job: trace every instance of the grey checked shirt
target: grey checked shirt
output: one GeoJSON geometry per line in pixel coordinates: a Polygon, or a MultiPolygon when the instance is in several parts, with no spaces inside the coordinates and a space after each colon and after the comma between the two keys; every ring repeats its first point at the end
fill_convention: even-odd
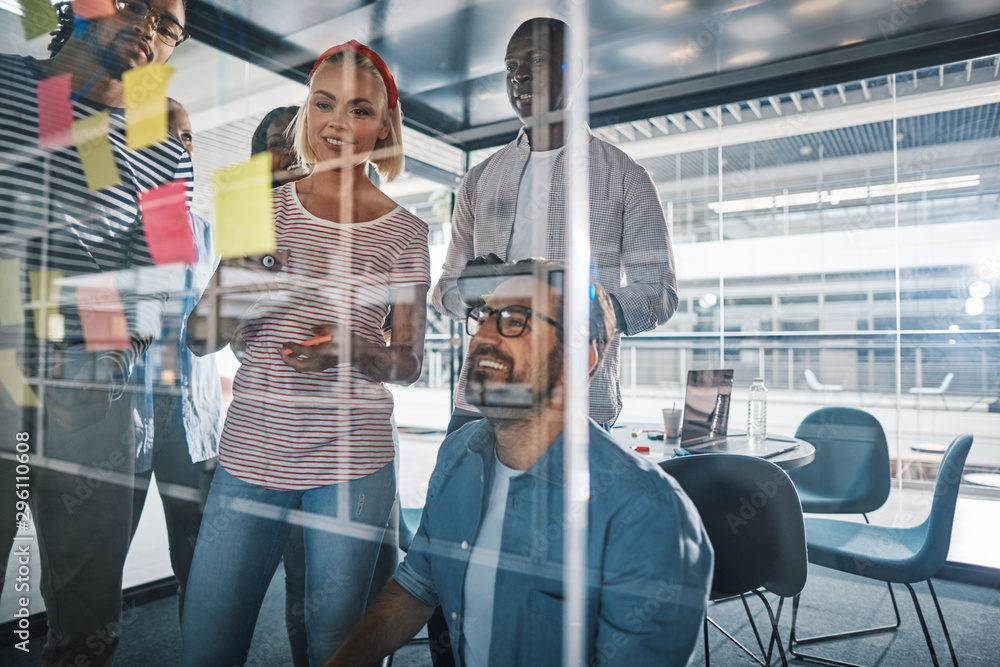
{"type": "MultiPolygon", "coordinates": [[[[625,320],[617,325],[628,335],[650,330],[667,321],[677,308],[678,300],[672,250],[658,193],[647,172],[621,150],[591,135],[589,147],[592,274],[619,304],[625,320]]],[[[531,149],[523,127],[517,139],[471,170],[460,184],[453,218],[452,235],[441,277],[431,296],[437,311],[464,322],[466,308],[457,288],[457,279],[469,260],[492,252],[505,260],[515,216],[518,187],[531,149]]],[[[615,336],[590,386],[590,416],[599,423],[615,420],[621,408],[619,361],[619,335],[615,336]]],[[[551,189],[545,257],[551,260],[565,259],[565,150],[556,158],[551,189]]],[[[465,401],[466,370],[464,366],[455,394],[455,406],[466,410],[477,411],[465,401]]]]}

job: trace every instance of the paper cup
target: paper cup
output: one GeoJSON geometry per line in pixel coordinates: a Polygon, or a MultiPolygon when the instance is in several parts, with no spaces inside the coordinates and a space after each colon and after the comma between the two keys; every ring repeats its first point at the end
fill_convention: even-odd
{"type": "Polygon", "coordinates": [[[667,438],[680,438],[681,426],[682,409],[674,408],[667,408],[662,410],[665,436],[667,438]]]}

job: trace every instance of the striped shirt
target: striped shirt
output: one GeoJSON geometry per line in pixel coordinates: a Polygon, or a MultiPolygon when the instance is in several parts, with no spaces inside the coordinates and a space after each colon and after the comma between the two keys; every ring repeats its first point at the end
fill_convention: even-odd
{"type": "Polygon", "coordinates": [[[234,379],[234,399],[229,409],[220,444],[220,462],[227,471],[246,482],[273,489],[307,489],[355,479],[376,472],[394,459],[391,421],[393,398],[382,382],[376,382],[346,362],[320,372],[299,372],[282,362],[281,352],[284,342],[312,339],[314,325],[331,324],[355,333],[374,345],[385,346],[381,326],[389,310],[390,289],[429,284],[428,226],[401,207],[374,221],[343,225],[315,217],[301,206],[293,182],[273,190],[277,248],[289,251],[288,260],[277,275],[278,289],[257,303],[244,321],[243,336],[247,344],[244,360],[234,379]]]}
{"type": "MultiPolygon", "coordinates": [[[[659,196],[647,172],[619,149],[591,136],[589,146],[591,274],[618,302],[626,320],[617,324],[629,336],[650,330],[670,319],[678,304],[673,255],[659,196]]],[[[452,225],[452,237],[440,280],[433,290],[433,304],[439,312],[464,321],[466,308],[457,288],[457,279],[469,260],[492,252],[505,260],[514,223],[519,185],[531,149],[523,127],[516,139],[467,173],[458,191],[452,225]]],[[[620,335],[615,336],[590,386],[590,416],[599,423],[615,420],[621,409],[619,353],[620,335]]],[[[544,258],[563,261],[566,249],[565,150],[556,157],[551,186],[544,258]]],[[[465,400],[465,364],[455,392],[455,407],[474,412],[478,411],[465,400]]]]}
{"type": "Polygon", "coordinates": [[[0,260],[20,260],[20,299],[24,307],[24,325],[3,328],[2,347],[19,350],[19,363],[29,377],[43,374],[37,342],[33,342],[35,309],[27,306],[31,301],[29,272],[43,270],[65,274],[60,283],[59,312],[63,317],[64,334],[51,345],[57,349],[82,349],[84,340],[76,296],[77,284],[101,273],[119,292],[131,340],[124,356],[126,374],[159,330],[167,291],[184,287],[168,284],[168,273],[152,265],[140,219],[137,194],[178,179],[187,181],[190,204],[193,174],[189,156],[179,142],[172,139],[137,151],[126,148],[124,110],[81,99],[71,102],[75,121],[105,110],[110,112],[109,139],[121,184],[94,192],[88,188],[77,148],[39,149],[37,84],[46,77],[33,58],[0,54],[0,260]]]}

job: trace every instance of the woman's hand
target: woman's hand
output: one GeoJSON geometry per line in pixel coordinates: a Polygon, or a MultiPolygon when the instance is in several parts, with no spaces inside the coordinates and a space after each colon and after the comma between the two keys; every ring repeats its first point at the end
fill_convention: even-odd
{"type": "MultiPolygon", "coordinates": [[[[300,343],[288,342],[283,344],[281,357],[285,363],[300,372],[319,372],[335,366],[341,362],[341,357],[350,358],[350,353],[342,356],[341,349],[341,342],[342,330],[334,324],[324,324],[312,327],[312,331],[316,334],[315,338],[300,343]]],[[[354,345],[357,337],[350,334],[350,345],[354,345]]]]}

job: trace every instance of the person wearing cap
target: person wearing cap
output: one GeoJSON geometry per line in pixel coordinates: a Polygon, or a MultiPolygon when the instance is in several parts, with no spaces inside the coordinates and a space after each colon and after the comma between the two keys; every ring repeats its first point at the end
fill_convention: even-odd
{"type": "Polygon", "coordinates": [[[221,345],[228,341],[237,325],[246,347],[219,446],[219,462],[209,495],[194,558],[182,626],[184,666],[235,665],[246,661],[259,608],[283,552],[293,521],[303,528],[306,572],[306,631],[310,664],[317,664],[336,649],[367,604],[378,554],[395,496],[394,449],[391,420],[393,400],[384,383],[408,384],[420,377],[429,275],[427,225],[379,191],[365,174],[370,161],[387,181],[402,171],[401,116],[397,88],[384,62],[370,49],[354,41],[328,49],[314,64],[306,100],[295,119],[295,149],[311,174],[273,190],[277,250],[263,257],[223,260],[219,268],[222,284],[229,284],[225,274],[257,269],[267,289],[238,323],[222,320],[221,345]],[[390,305],[395,313],[390,346],[383,339],[381,326],[390,305]]]}
{"type": "MultiPolygon", "coordinates": [[[[419,527],[400,567],[327,667],[370,665],[401,646],[425,624],[437,604],[444,610],[452,640],[451,655],[462,666],[562,665],[565,584],[564,539],[572,511],[565,508],[564,425],[564,343],[561,265],[528,261],[502,267],[493,281],[475,280],[475,291],[489,295],[485,303],[470,310],[465,324],[471,337],[466,398],[486,416],[447,436],[440,448],[419,527]]],[[[589,420],[587,457],[590,475],[586,512],[586,601],[581,618],[586,665],[685,665],[701,633],[713,568],[713,550],[695,507],[672,478],[654,464],[623,449],[594,420],[589,420]]],[[[592,377],[603,361],[614,330],[614,309],[605,290],[595,283],[591,290],[589,360],[592,377]]]]}

